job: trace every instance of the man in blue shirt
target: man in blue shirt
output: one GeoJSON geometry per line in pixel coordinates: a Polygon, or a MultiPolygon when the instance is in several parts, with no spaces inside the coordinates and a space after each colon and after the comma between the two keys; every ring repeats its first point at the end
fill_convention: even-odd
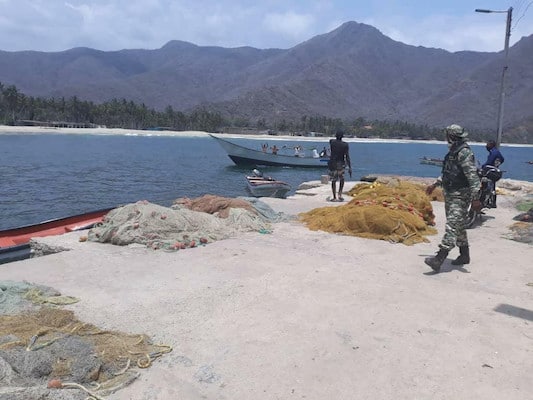
{"type": "MultiPolygon", "coordinates": [[[[496,146],[496,142],[493,140],[489,140],[486,145],[486,148],[489,153],[487,160],[482,166],[482,169],[493,167],[498,168],[504,161],[504,157],[496,146]]],[[[492,199],[490,206],[492,208],[496,208],[496,190],[495,181],[488,179],[489,190],[492,195],[492,199]]]]}
{"type": "Polygon", "coordinates": [[[496,146],[496,144],[494,140],[489,140],[486,145],[486,148],[489,153],[487,160],[482,166],[483,167],[490,165],[498,168],[504,161],[504,157],[496,146]]]}

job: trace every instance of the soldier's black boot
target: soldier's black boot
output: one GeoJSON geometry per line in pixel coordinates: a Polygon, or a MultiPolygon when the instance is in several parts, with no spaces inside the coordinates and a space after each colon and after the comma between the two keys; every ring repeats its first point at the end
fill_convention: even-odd
{"type": "Polygon", "coordinates": [[[441,266],[446,258],[448,254],[448,250],[442,249],[442,247],[434,257],[429,257],[424,260],[425,263],[432,268],[435,272],[439,272],[441,266]]]}
{"type": "Polygon", "coordinates": [[[469,264],[470,260],[469,251],[469,247],[467,246],[460,246],[459,251],[460,249],[460,255],[456,259],[451,262],[452,265],[460,265],[469,264]]]}

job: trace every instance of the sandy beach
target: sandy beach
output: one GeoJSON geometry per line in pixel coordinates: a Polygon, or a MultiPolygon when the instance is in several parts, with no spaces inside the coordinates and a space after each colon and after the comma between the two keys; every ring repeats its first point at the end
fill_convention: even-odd
{"type": "MultiPolygon", "coordinates": [[[[40,239],[44,243],[72,250],[0,266],[2,280],[27,281],[52,287],[81,301],[68,307],[82,320],[107,329],[150,335],[154,341],[171,345],[174,351],[155,361],[133,384],[107,397],[111,400],[142,399],[376,399],[530,399],[533,392],[533,293],[532,246],[505,238],[516,214],[516,195],[499,196],[498,208],[489,211],[482,225],[469,231],[472,262],[463,268],[453,267],[448,259],[439,275],[434,275],[422,259],[435,253],[444,229],[443,203],[433,202],[438,232],[429,242],[410,246],[310,230],[296,220],[274,224],[272,234],[248,233],[201,247],[173,253],[79,241],[80,232],[40,239]]],[[[293,215],[319,207],[339,205],[325,201],[330,185],[320,185],[299,192],[287,199],[264,199],[274,210],[293,215]]],[[[356,183],[348,182],[346,191],[356,183]]],[[[457,249],[449,257],[457,257],[457,249]]]]}
{"type": "Polygon", "coordinates": [[[207,135],[207,133],[202,131],[158,131],[126,129],[108,128],[65,128],[45,127],[23,126],[12,126],[0,125],[0,135],[5,134],[12,134],[14,133],[23,135],[40,134],[59,134],[82,135],[113,135],[136,136],[173,136],[196,137],[202,137],[207,135]]]}
{"type": "MultiPolygon", "coordinates": [[[[15,133],[23,135],[40,134],[59,134],[82,135],[113,135],[136,136],[196,137],[206,137],[210,133],[202,131],[163,131],[140,130],[109,128],[60,128],[13,126],[0,125],[0,135],[11,134],[15,133]]],[[[298,141],[322,141],[326,143],[329,141],[330,137],[315,137],[280,135],[255,134],[224,134],[224,137],[231,138],[244,138],[261,140],[298,141]]],[[[429,144],[444,143],[444,141],[434,140],[416,140],[394,139],[362,138],[343,138],[348,142],[375,142],[398,143],[424,143],[429,144]]],[[[502,146],[519,147],[533,147],[533,145],[525,144],[512,144],[502,143],[502,146]]],[[[485,145],[485,142],[468,142],[474,145],[485,145]]]]}

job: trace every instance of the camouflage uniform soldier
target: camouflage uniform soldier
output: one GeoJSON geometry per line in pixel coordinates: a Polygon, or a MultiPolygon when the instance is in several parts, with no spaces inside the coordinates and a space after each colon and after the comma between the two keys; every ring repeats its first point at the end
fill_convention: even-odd
{"type": "Polygon", "coordinates": [[[435,272],[439,272],[441,266],[451,249],[458,245],[461,255],[451,263],[455,265],[461,265],[470,263],[469,246],[466,231],[466,222],[469,206],[476,210],[481,210],[479,199],[480,181],[477,171],[474,154],[466,142],[467,133],[460,125],[452,124],[445,129],[447,140],[449,144],[449,151],[444,160],[441,177],[425,190],[430,195],[437,185],[442,185],[445,201],[446,224],[445,233],[439,246],[439,250],[436,256],[426,258],[425,263],[431,267],[435,272]]]}

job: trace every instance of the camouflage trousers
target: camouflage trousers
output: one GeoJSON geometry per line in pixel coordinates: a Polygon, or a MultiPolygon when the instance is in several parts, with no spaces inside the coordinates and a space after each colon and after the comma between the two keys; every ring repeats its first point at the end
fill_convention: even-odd
{"type": "Polygon", "coordinates": [[[471,200],[468,194],[451,194],[444,192],[445,202],[445,208],[446,220],[445,233],[439,246],[441,248],[449,251],[456,246],[468,246],[468,240],[465,226],[467,217],[468,210],[471,200]]]}

